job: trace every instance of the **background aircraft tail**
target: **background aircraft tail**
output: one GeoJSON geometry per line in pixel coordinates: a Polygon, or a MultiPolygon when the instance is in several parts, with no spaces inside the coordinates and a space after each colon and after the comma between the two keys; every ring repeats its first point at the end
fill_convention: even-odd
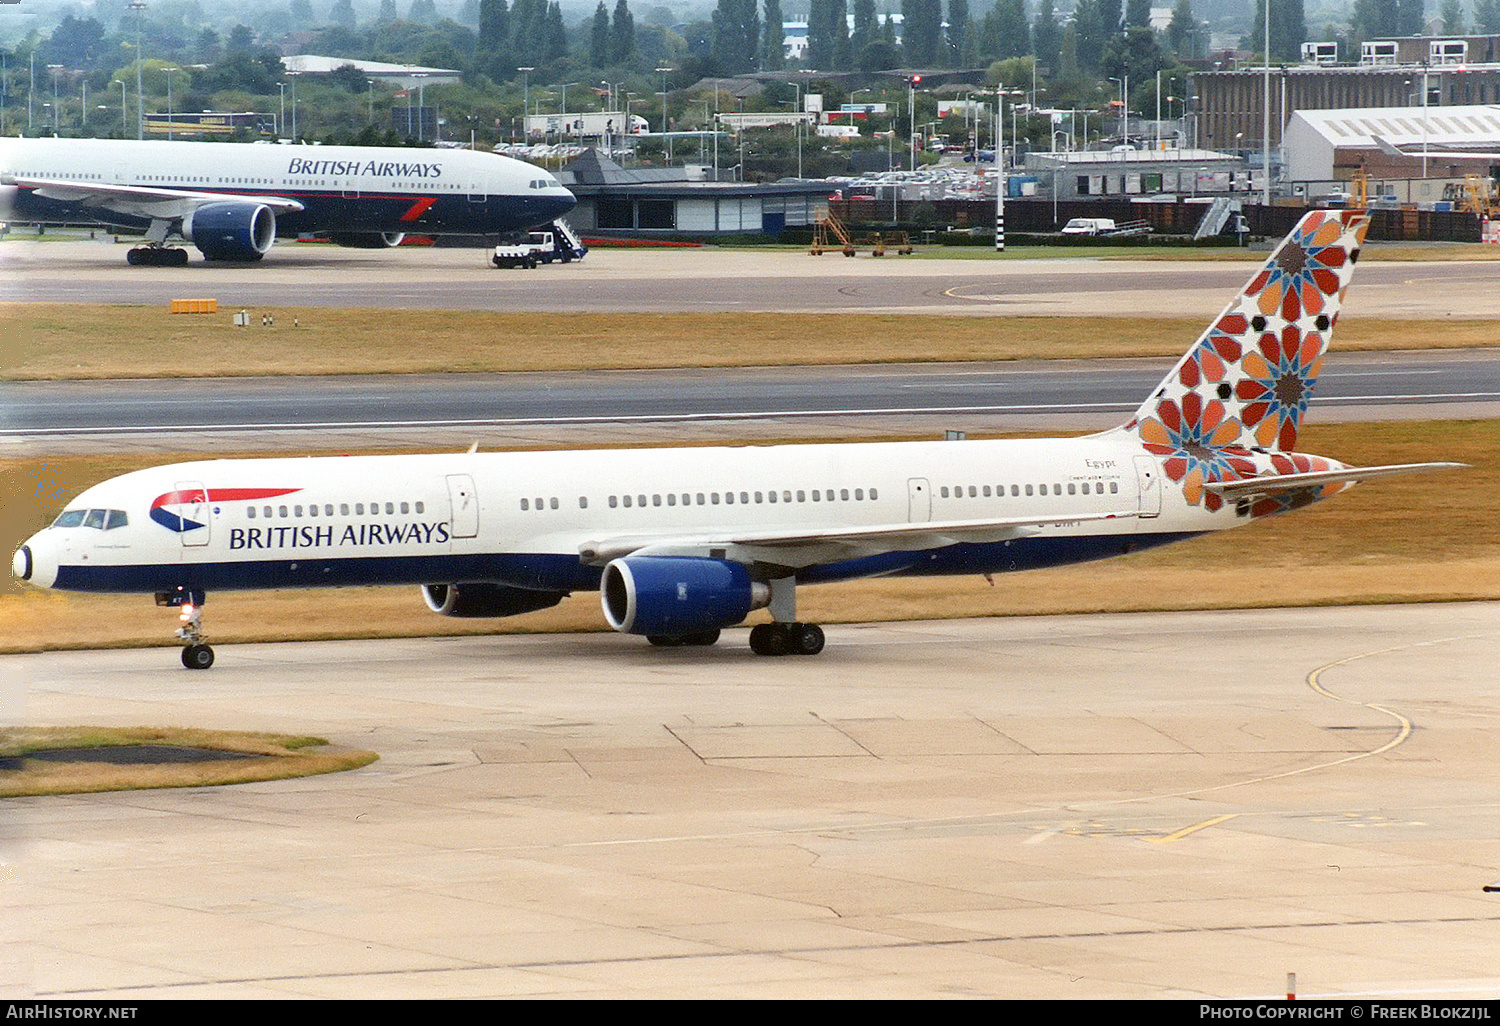
{"type": "Polygon", "coordinates": [[[1138,434],[1147,448],[1160,453],[1232,448],[1292,451],[1370,219],[1364,211],[1318,210],[1305,215],[1239,295],[1226,308],[1123,428],[1138,434]]]}

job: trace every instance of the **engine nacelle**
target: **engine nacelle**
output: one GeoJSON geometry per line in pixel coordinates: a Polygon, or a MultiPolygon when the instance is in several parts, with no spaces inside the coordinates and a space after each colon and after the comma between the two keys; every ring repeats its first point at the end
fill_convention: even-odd
{"type": "Polygon", "coordinates": [[[432,611],[441,615],[464,618],[499,617],[510,616],[551,607],[559,603],[569,593],[563,592],[537,591],[484,582],[457,584],[431,584],[422,586],[422,594],[427,605],[432,611]]]}
{"type": "Polygon", "coordinates": [[[14,210],[15,202],[19,192],[18,187],[13,185],[0,185],[0,222],[8,221],[14,210]]]}
{"type": "Polygon", "coordinates": [[[374,249],[393,248],[399,246],[405,238],[405,233],[397,232],[338,232],[329,234],[330,241],[339,246],[347,248],[374,249]]]}
{"type": "Polygon", "coordinates": [[[181,229],[184,238],[195,246],[210,260],[255,261],[261,259],[274,243],[276,228],[275,215],[270,207],[258,203],[218,202],[198,207],[184,218],[181,229]]]}
{"type": "Polygon", "coordinates": [[[769,586],[751,580],[748,570],[740,564],[722,560],[693,557],[625,557],[608,563],[601,580],[601,604],[608,624],[619,632],[653,636],[680,636],[739,624],[752,610],[769,604],[769,586]]]}

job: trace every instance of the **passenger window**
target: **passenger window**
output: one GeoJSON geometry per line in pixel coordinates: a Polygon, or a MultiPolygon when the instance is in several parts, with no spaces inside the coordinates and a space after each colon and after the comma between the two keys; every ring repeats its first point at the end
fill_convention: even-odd
{"type": "Polygon", "coordinates": [[[1074,484],[1070,482],[1067,487],[1068,494],[1071,495],[1077,494],[1076,493],[1074,484]]]}
{"type": "Polygon", "coordinates": [[[339,508],[341,516],[349,516],[349,507],[347,503],[341,503],[339,508]]]}
{"type": "Polygon", "coordinates": [[[581,509],[586,509],[588,505],[587,497],[581,495],[578,500],[580,510],[581,509]]]}
{"type": "Polygon", "coordinates": [[[1033,485],[1028,483],[1025,487],[1025,494],[1028,496],[1032,496],[1034,493],[1033,485]]]}
{"type": "Polygon", "coordinates": [[[878,499],[877,489],[871,488],[869,491],[869,496],[872,501],[878,499]]]}
{"type": "Polygon", "coordinates": [[[394,503],[388,501],[385,505],[385,513],[389,515],[394,514],[394,503]]]}
{"type": "Polygon", "coordinates": [[[720,501],[720,493],[714,492],[716,493],[711,493],[710,498],[712,504],[718,505],[720,501]]]}
{"type": "Polygon", "coordinates": [[[559,508],[559,501],[557,497],[552,497],[549,501],[549,508],[555,510],[559,508]]]}
{"type": "Polygon", "coordinates": [[[767,501],[772,504],[778,503],[778,493],[774,491],[767,492],[767,501]]]}
{"type": "Polygon", "coordinates": [[[864,497],[864,491],[860,488],[856,488],[854,491],[854,496],[856,501],[863,501],[864,497]]]}
{"type": "Polygon", "coordinates": [[[840,499],[843,501],[849,501],[849,490],[846,488],[840,490],[840,499]]]}
{"type": "Polygon", "coordinates": [[[733,492],[725,492],[724,499],[726,504],[734,504],[735,500],[735,496],[733,492]]]}
{"type": "Polygon", "coordinates": [[[749,492],[739,492],[740,500],[739,500],[741,504],[749,504],[749,492]]]}
{"type": "Polygon", "coordinates": [[[415,503],[415,512],[419,514],[424,513],[425,507],[424,502],[419,501],[415,503]]]}
{"type": "Polygon", "coordinates": [[[668,507],[669,506],[676,506],[676,493],[668,493],[666,497],[668,507]]]}
{"type": "Polygon", "coordinates": [[[1109,488],[1110,494],[1116,494],[1118,491],[1118,482],[1112,481],[1109,484],[1109,488]]]}
{"type": "Polygon", "coordinates": [[[940,491],[940,497],[945,498],[949,498],[949,490],[948,486],[941,486],[940,491]]]}
{"type": "Polygon", "coordinates": [[[652,503],[653,507],[660,507],[662,504],[662,498],[660,494],[652,494],[652,503]]]}
{"type": "Polygon", "coordinates": [[[756,504],[762,504],[764,497],[762,491],[756,491],[754,494],[754,500],[756,504]]]}
{"type": "Polygon", "coordinates": [[[360,516],[364,515],[364,503],[357,503],[355,506],[355,513],[360,516]]]}
{"type": "Polygon", "coordinates": [[[246,511],[247,519],[256,519],[256,509],[252,506],[248,506],[246,511]]]}
{"type": "Polygon", "coordinates": [[[632,508],[632,496],[628,495],[623,496],[623,504],[625,508],[632,508]]]}
{"type": "Polygon", "coordinates": [[[806,501],[804,491],[799,489],[797,492],[797,501],[801,503],[806,501]]]}
{"type": "Polygon", "coordinates": [[[529,511],[529,500],[526,498],[520,498],[520,509],[523,511],[529,511]]]}
{"type": "Polygon", "coordinates": [[[311,517],[317,517],[319,514],[319,509],[317,505],[310,505],[308,509],[308,515],[311,517]]]}
{"type": "Polygon", "coordinates": [[[991,486],[987,484],[988,485],[983,486],[983,490],[982,492],[983,496],[987,498],[991,496],[991,486]]]}
{"type": "Polygon", "coordinates": [[[400,502],[400,510],[401,514],[406,515],[409,513],[409,502],[400,502]]]}
{"type": "Polygon", "coordinates": [[[608,499],[608,504],[609,508],[617,508],[617,496],[611,495],[608,499]]]}

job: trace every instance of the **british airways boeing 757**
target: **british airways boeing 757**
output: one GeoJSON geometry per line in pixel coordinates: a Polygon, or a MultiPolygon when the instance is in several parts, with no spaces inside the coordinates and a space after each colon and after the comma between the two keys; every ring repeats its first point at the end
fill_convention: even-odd
{"type": "Polygon", "coordinates": [[[453,617],[502,617],[553,606],[575,591],[600,591],[603,619],[617,631],[645,636],[658,645],[709,645],[759,607],[772,616],[749,633],[758,655],[815,654],[824,646],[823,630],[796,617],[796,589],[813,583],[886,575],[994,574],[1101,559],[1242,525],[1332,496],[1355,482],[1403,472],[1461,466],[1441,463],[1357,467],[1296,450],[1299,432],[1368,222],[1363,212],[1310,212],[1127,422],[1114,430],[1076,438],[236,460],[183,463],[129,473],[88,489],[14,554],[14,575],[39,587],[75,591],[155,594],[160,604],[181,607],[184,665],[205,669],[215,657],[202,638],[202,604],[215,590],[372,585],[418,585],[430,610],[453,617]]]}
{"type": "Polygon", "coordinates": [[[167,244],[177,238],[196,246],[208,260],[256,261],[264,257],[276,237],[325,232],[339,244],[373,248],[398,245],[406,232],[434,235],[497,235],[550,223],[574,207],[575,197],[542,168],[496,154],[450,149],[246,145],[194,142],[0,138],[0,219],[42,224],[95,224],[144,232],[146,244],[128,252],[131,264],[185,265],[188,251],[167,244]]]}

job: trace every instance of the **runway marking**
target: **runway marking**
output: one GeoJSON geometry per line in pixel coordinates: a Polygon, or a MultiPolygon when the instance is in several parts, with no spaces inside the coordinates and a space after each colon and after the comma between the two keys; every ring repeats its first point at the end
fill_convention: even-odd
{"type": "Polygon", "coordinates": [[[1236,818],[1239,814],[1225,814],[1182,829],[1163,837],[1148,839],[1153,843],[1167,843],[1174,842],[1202,830],[1236,818]]]}

